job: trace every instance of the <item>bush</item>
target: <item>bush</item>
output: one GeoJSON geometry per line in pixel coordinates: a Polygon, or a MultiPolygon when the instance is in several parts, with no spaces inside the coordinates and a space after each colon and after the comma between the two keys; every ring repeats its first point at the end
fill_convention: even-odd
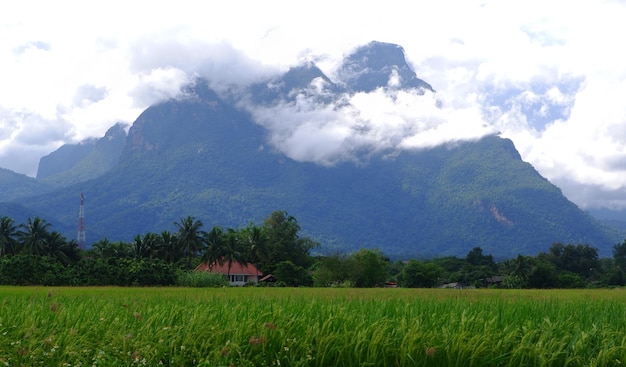
{"type": "Polygon", "coordinates": [[[217,287],[230,286],[226,278],[223,274],[218,274],[214,273],[204,272],[187,271],[179,273],[176,284],[179,286],[188,287],[217,287]]]}
{"type": "Polygon", "coordinates": [[[43,285],[52,286],[65,285],[70,283],[71,276],[67,268],[65,267],[56,259],[44,256],[30,255],[17,255],[0,258],[0,284],[5,285],[16,285],[20,286],[29,285],[43,285]]]}

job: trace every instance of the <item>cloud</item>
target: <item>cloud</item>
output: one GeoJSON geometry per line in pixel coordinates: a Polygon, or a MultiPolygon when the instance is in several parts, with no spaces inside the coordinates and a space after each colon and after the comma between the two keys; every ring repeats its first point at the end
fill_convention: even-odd
{"type": "Polygon", "coordinates": [[[19,111],[3,109],[0,105],[0,116],[2,116],[0,123],[3,127],[0,134],[0,154],[2,167],[18,172],[22,172],[24,166],[30,166],[33,168],[27,173],[34,175],[37,167],[33,165],[32,156],[40,157],[50,152],[58,143],[66,140],[68,131],[71,131],[71,125],[65,121],[59,120],[49,120],[42,116],[25,111],[19,111]]]}
{"type": "Polygon", "coordinates": [[[19,45],[13,49],[13,52],[17,55],[21,55],[27,52],[29,52],[29,50],[39,50],[46,51],[50,50],[50,46],[48,43],[41,41],[31,41],[33,42],[28,42],[24,44],[19,45]]]}
{"type": "MultiPolygon", "coordinates": [[[[360,162],[372,154],[394,152],[405,149],[424,149],[462,140],[473,140],[498,131],[485,123],[482,117],[480,105],[470,104],[463,106],[446,105],[441,96],[431,92],[415,89],[406,90],[382,87],[369,92],[345,93],[330,102],[324,102],[329,95],[320,78],[316,78],[291,101],[283,100],[270,106],[255,105],[249,102],[242,105],[251,112],[254,120],[268,130],[269,141],[276,149],[294,160],[329,165],[345,161],[360,162]]],[[[391,72],[390,81],[397,81],[397,75],[391,72]]]]}
{"type": "Polygon", "coordinates": [[[138,81],[133,89],[129,91],[128,95],[132,97],[134,105],[139,108],[157,103],[164,100],[179,97],[182,92],[182,87],[190,83],[191,81],[186,73],[176,68],[169,67],[165,68],[156,68],[152,69],[147,73],[138,74],[138,81]]]}
{"type": "Polygon", "coordinates": [[[106,87],[99,87],[89,84],[83,84],[78,87],[72,101],[74,105],[81,106],[89,105],[89,104],[97,102],[106,98],[107,92],[106,87]]]}

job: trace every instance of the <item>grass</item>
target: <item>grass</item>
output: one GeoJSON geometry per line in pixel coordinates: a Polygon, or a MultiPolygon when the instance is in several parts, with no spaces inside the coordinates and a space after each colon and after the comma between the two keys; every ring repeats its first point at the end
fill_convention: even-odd
{"type": "Polygon", "coordinates": [[[17,366],[198,366],[538,366],[618,366],[626,359],[626,290],[541,291],[481,290],[342,289],[237,288],[90,288],[0,287],[0,365],[17,366]]]}

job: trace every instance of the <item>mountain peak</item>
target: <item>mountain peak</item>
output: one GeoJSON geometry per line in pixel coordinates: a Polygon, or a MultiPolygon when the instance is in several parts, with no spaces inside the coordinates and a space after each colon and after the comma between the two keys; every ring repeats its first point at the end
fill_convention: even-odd
{"type": "Polygon", "coordinates": [[[424,81],[418,78],[413,70],[406,61],[404,50],[401,46],[395,44],[373,41],[366,45],[359,47],[351,54],[346,57],[339,71],[340,78],[347,84],[349,88],[358,91],[369,92],[380,87],[394,89],[418,89],[424,92],[425,90],[434,91],[432,87],[424,81]]]}
{"type": "Polygon", "coordinates": [[[124,138],[126,137],[126,130],[129,126],[129,124],[120,122],[118,122],[107,130],[105,134],[104,138],[108,140],[113,140],[121,136],[124,138]]]}
{"type": "MultiPolygon", "coordinates": [[[[255,103],[266,104],[271,104],[280,101],[291,101],[295,99],[297,95],[304,94],[310,97],[314,95],[319,98],[322,97],[319,92],[319,89],[327,89],[330,95],[340,90],[336,84],[331,81],[315,63],[309,61],[299,65],[292,67],[285,73],[276,78],[266,82],[253,85],[250,88],[251,95],[255,103]]],[[[329,100],[332,96],[327,95],[329,100]]]]}

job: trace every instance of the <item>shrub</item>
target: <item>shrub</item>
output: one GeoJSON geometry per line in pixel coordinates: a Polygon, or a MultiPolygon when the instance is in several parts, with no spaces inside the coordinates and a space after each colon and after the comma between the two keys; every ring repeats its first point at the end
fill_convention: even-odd
{"type": "Polygon", "coordinates": [[[187,271],[179,273],[176,284],[179,286],[188,287],[219,287],[228,286],[229,284],[226,278],[223,274],[219,274],[206,272],[187,271]]]}

